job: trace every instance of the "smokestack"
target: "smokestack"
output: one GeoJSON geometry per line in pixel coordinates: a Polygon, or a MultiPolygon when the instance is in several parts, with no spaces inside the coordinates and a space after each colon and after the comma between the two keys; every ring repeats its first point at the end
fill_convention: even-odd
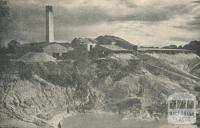
{"type": "Polygon", "coordinates": [[[54,37],[54,33],[53,18],[53,7],[48,5],[47,7],[46,5],[46,40],[48,43],[55,42],[54,37]]]}

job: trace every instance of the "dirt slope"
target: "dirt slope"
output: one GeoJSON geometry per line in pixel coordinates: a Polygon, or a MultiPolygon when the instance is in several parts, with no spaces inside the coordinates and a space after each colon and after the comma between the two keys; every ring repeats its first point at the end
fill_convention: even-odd
{"type": "Polygon", "coordinates": [[[186,72],[190,72],[194,65],[198,64],[199,62],[200,64],[200,57],[197,55],[192,53],[188,54],[183,54],[183,53],[171,55],[170,54],[158,53],[160,54],[154,53],[148,53],[148,55],[149,55],[156,58],[157,59],[161,61],[163,61],[171,66],[173,66],[173,67],[186,72]]]}
{"type": "MultiPolygon", "coordinates": [[[[188,66],[186,69],[177,67],[174,63],[179,64],[186,61],[181,59],[174,62],[170,58],[164,60],[154,55],[144,55],[142,56],[138,56],[139,59],[131,60],[126,60],[127,64],[121,63],[121,59],[119,60],[110,58],[98,59],[91,59],[86,62],[81,62],[76,60],[72,61],[66,61],[55,63],[51,62],[45,63],[32,63],[27,64],[21,63],[15,64],[15,69],[11,64],[10,70],[1,74],[0,99],[0,114],[1,120],[18,120],[36,125],[42,127],[49,127],[47,121],[49,120],[57,113],[68,110],[70,112],[84,112],[94,110],[109,111],[126,115],[131,113],[137,117],[141,117],[140,113],[145,115],[147,112],[151,116],[141,116],[144,118],[153,118],[153,113],[159,113],[162,117],[167,113],[166,104],[166,100],[168,96],[175,92],[190,92],[195,94],[194,87],[199,86],[199,78],[192,75],[187,72],[188,66]]],[[[188,65],[188,60],[184,65],[188,65]]]]}

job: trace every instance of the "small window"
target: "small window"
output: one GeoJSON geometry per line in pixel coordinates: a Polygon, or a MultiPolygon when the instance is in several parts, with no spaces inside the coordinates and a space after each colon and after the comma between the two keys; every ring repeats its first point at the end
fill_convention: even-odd
{"type": "Polygon", "coordinates": [[[177,103],[177,108],[182,109],[186,109],[186,100],[178,100],[177,103]]]}
{"type": "Polygon", "coordinates": [[[194,108],[194,101],[188,100],[187,104],[187,108],[190,109],[194,108]]]}
{"type": "Polygon", "coordinates": [[[91,51],[93,47],[92,45],[89,46],[90,48],[91,51]]]}
{"type": "Polygon", "coordinates": [[[176,107],[176,102],[177,101],[173,100],[171,101],[170,102],[170,109],[175,109],[176,107]]]}

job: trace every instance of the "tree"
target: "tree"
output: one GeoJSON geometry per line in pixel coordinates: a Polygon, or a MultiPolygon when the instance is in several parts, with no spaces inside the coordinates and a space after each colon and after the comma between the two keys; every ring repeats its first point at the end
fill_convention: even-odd
{"type": "Polygon", "coordinates": [[[183,46],[179,45],[181,46],[178,46],[178,49],[183,49],[183,46]]]}
{"type": "Polygon", "coordinates": [[[14,40],[13,40],[9,42],[8,45],[8,51],[11,53],[16,53],[18,48],[20,47],[20,43],[18,41],[14,40]]]}
{"type": "Polygon", "coordinates": [[[196,41],[191,41],[190,43],[185,45],[183,48],[186,49],[193,50],[197,53],[196,54],[200,56],[200,41],[198,41],[194,40],[196,41]]]}

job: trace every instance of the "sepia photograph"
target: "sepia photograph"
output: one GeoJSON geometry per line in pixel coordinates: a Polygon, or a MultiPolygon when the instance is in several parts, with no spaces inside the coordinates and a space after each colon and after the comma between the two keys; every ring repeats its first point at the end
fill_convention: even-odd
{"type": "Polygon", "coordinates": [[[200,128],[200,0],[0,0],[0,128],[200,128]]]}

